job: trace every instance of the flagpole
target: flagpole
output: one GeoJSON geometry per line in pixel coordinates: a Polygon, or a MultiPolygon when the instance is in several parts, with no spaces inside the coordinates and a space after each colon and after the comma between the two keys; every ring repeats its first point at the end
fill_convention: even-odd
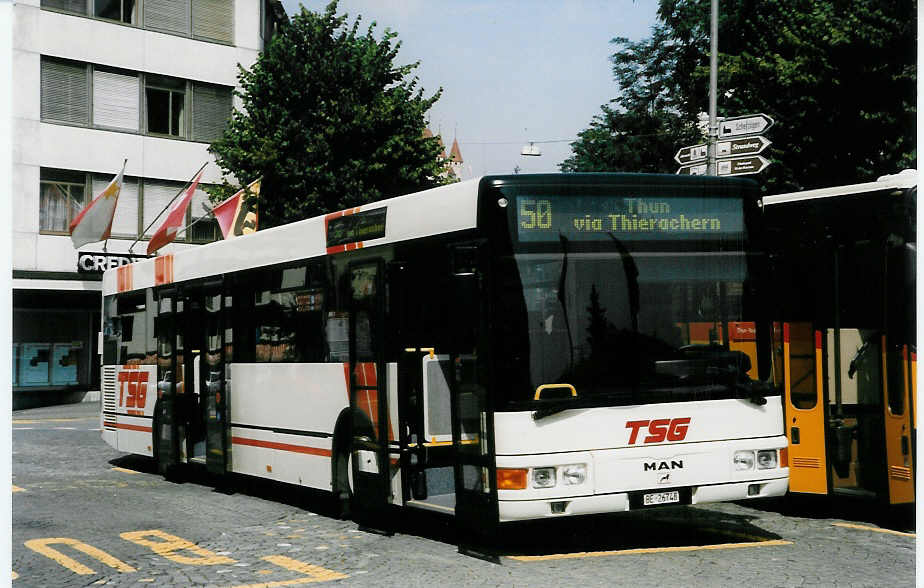
{"type": "MultiPolygon", "coordinates": [[[[107,236],[104,242],[103,253],[107,253],[108,242],[109,238],[109,233],[111,233],[111,221],[110,223],[110,231],[107,231],[107,236]]],[[[120,176],[122,180],[122,183],[124,183],[124,172],[127,162],[127,158],[124,158],[123,163],[122,171],[120,172],[120,176]]],[[[113,217],[115,213],[115,207],[113,210],[113,217]]],[[[121,185],[120,190],[121,192],[121,185]]]]}
{"type": "Polygon", "coordinates": [[[193,179],[210,163],[208,161],[201,166],[197,172],[193,174],[192,178],[186,182],[182,188],[177,193],[164,207],[155,218],[142,232],[129,247],[129,253],[131,253],[133,248],[143,237],[149,228],[155,224],[160,217],[173,203],[191,184],[193,179]]]}
{"type": "Polygon", "coordinates": [[[203,202],[203,208],[206,210],[207,214],[203,216],[199,217],[195,219],[188,225],[177,231],[176,235],[177,237],[182,233],[186,231],[199,222],[210,217],[214,217],[213,209],[205,207],[203,202]]]}

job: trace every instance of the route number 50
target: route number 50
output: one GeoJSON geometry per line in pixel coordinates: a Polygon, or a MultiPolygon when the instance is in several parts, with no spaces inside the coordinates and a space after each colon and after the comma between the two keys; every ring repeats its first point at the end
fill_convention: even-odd
{"type": "Polygon", "coordinates": [[[522,199],[520,202],[520,226],[524,229],[549,229],[552,225],[552,213],[551,202],[548,200],[522,199]]]}

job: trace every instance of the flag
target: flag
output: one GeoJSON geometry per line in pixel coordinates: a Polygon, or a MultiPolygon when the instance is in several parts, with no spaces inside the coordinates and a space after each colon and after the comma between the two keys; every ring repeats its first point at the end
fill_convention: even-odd
{"type": "Polygon", "coordinates": [[[204,170],[200,170],[184,193],[170,208],[166,219],[163,223],[152,236],[147,247],[147,254],[149,255],[173,241],[177,233],[185,225],[185,214],[189,203],[196,190],[202,174],[204,170]]]}
{"type": "MultiPolygon", "coordinates": [[[[258,219],[256,211],[251,209],[244,201],[245,188],[244,188],[215,207],[212,211],[221,228],[224,240],[245,234],[256,232],[258,219]]],[[[247,186],[246,190],[259,197],[261,178],[247,186]]]]}
{"type": "Polygon", "coordinates": [[[73,220],[69,226],[69,231],[75,250],[86,244],[105,240],[109,238],[113,219],[123,179],[126,160],[124,160],[122,169],[99,195],[94,198],[73,220]]]}

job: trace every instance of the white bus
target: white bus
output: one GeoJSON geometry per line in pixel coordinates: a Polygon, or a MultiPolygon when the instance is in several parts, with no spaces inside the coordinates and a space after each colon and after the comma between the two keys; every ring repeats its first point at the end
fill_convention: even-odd
{"type": "Polygon", "coordinates": [[[426,509],[455,516],[461,528],[485,531],[499,523],[782,495],[787,491],[789,470],[779,387],[772,384],[771,332],[758,294],[764,261],[757,229],[757,186],[748,180],[634,174],[496,175],[386,200],[117,268],[103,275],[102,437],[118,450],[154,457],[162,473],[197,461],[213,473],[255,476],[332,492],[360,520],[382,521],[399,508],[426,509]]]}

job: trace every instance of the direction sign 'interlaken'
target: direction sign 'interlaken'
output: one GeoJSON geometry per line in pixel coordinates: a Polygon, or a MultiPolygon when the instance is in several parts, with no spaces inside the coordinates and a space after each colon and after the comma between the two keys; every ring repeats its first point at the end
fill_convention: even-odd
{"type": "Polygon", "coordinates": [[[718,138],[725,138],[759,134],[764,132],[774,124],[774,120],[770,117],[762,113],[760,114],[728,118],[720,121],[718,138]]]}
{"type": "Polygon", "coordinates": [[[675,156],[675,160],[677,163],[682,165],[706,159],[707,155],[707,144],[701,144],[699,145],[684,147],[679,150],[675,156]]]}

